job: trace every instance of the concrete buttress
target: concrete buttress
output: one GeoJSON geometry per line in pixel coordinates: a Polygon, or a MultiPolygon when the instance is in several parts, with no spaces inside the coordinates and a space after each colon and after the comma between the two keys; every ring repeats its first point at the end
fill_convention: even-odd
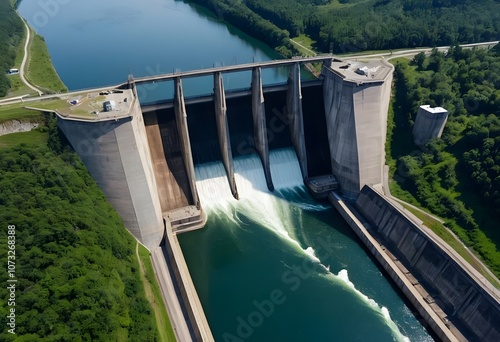
{"type": "Polygon", "coordinates": [[[174,105],[177,127],[184,161],[194,204],[199,209],[201,208],[197,192],[193,158],[192,157],[190,141],[187,120],[187,115],[183,93],[181,78],[175,78],[175,101],[174,105]]]}
{"type": "Polygon", "coordinates": [[[270,191],[274,191],[274,186],[272,180],[270,168],[269,153],[265,112],[263,91],[262,87],[261,68],[257,67],[252,69],[252,109],[253,119],[254,135],[255,147],[259,155],[263,165],[267,186],[270,191]]]}
{"type": "Polygon", "coordinates": [[[231,147],[228,123],[227,118],[227,109],[222,75],[221,71],[214,74],[214,92],[215,112],[218,136],[222,159],[226,172],[231,191],[234,197],[238,200],[238,195],[234,173],[234,166],[231,147]]]}
{"type": "Polygon", "coordinates": [[[288,87],[286,105],[292,143],[298,158],[302,174],[304,179],[308,177],[307,162],[307,155],[305,142],[304,129],[302,105],[301,80],[300,79],[300,63],[296,63],[291,67],[288,82],[288,87]]]}

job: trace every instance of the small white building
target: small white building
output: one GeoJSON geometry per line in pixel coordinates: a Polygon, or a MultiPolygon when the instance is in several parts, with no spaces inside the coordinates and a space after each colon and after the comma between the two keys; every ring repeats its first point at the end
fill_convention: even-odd
{"type": "Polygon", "coordinates": [[[432,139],[440,138],[444,129],[448,116],[448,111],[441,107],[435,107],[433,108],[429,105],[422,105],[418,110],[413,130],[414,143],[418,146],[422,146],[432,139]]]}

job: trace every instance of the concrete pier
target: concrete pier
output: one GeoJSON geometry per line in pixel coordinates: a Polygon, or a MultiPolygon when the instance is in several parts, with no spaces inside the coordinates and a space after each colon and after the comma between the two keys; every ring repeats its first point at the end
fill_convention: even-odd
{"type": "Polygon", "coordinates": [[[192,157],[190,140],[187,121],[187,114],[185,105],[181,79],[176,77],[175,82],[175,105],[174,103],[175,114],[182,153],[183,158],[185,165],[191,191],[193,203],[199,210],[201,208],[196,187],[196,182],[193,159],[192,157]]]}
{"type": "Polygon", "coordinates": [[[225,94],[222,76],[222,72],[217,72],[214,76],[214,93],[215,113],[217,126],[217,130],[222,159],[226,172],[231,191],[234,197],[238,200],[238,195],[234,173],[234,166],[228,125],[227,116],[227,110],[225,94]]]}
{"type": "Polygon", "coordinates": [[[253,117],[254,139],[255,147],[259,155],[263,165],[267,186],[270,191],[274,190],[270,169],[269,152],[266,121],[263,90],[262,87],[261,68],[257,67],[252,69],[252,113],[253,117]]]}
{"type": "Polygon", "coordinates": [[[292,143],[296,152],[301,170],[304,179],[308,177],[307,162],[307,155],[305,142],[304,129],[302,105],[301,78],[300,80],[300,63],[296,63],[291,67],[288,82],[288,87],[286,103],[287,112],[292,143]]]}

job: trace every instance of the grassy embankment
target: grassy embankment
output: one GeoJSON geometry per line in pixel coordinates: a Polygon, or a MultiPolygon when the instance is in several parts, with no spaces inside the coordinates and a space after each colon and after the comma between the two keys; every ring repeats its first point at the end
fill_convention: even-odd
{"type": "MultiPolygon", "coordinates": [[[[412,140],[411,127],[404,113],[399,113],[395,118],[395,99],[393,96],[389,110],[388,125],[388,134],[386,148],[386,159],[390,169],[390,188],[392,195],[417,207],[424,211],[429,212],[417,199],[413,193],[405,186],[409,180],[404,177],[404,169],[401,175],[401,170],[397,170],[399,157],[410,154],[417,150],[412,140]]],[[[416,216],[423,221],[425,225],[440,237],[487,279],[491,283],[496,287],[500,289],[500,283],[498,279],[490,274],[476,258],[482,258],[470,245],[471,241],[467,234],[467,230],[460,228],[455,223],[453,232],[440,222],[431,217],[405,204],[405,208],[410,211],[416,216]],[[474,252],[475,257],[470,254],[474,252]]],[[[457,195],[461,198],[466,197],[476,198],[478,196],[471,189],[459,185],[457,188],[461,193],[457,195]]],[[[406,76],[411,81],[415,81],[420,74],[414,68],[410,68],[406,76]]],[[[475,241],[477,248],[491,248],[491,241],[486,239],[483,241],[475,241]]],[[[474,207],[475,216],[480,215],[482,221],[486,220],[488,214],[484,209],[476,211],[474,207]]],[[[397,58],[390,61],[394,64],[401,63],[408,64],[409,60],[406,58],[397,58]]],[[[483,260],[490,269],[493,269],[487,262],[483,260]]],[[[421,72],[430,74],[428,71],[421,72]]],[[[490,227],[483,227],[487,230],[490,227]]],[[[480,207],[478,199],[478,207],[480,207]]]]}
{"type": "Polygon", "coordinates": [[[43,37],[37,34],[30,28],[32,34],[31,35],[32,39],[29,48],[29,61],[27,64],[26,76],[27,80],[38,87],[45,93],[57,93],[66,92],[67,90],[66,86],[62,82],[53,66],[51,58],[43,37]]]}
{"type": "Polygon", "coordinates": [[[137,244],[139,258],[141,265],[141,276],[146,292],[146,297],[152,306],[155,313],[156,322],[159,329],[159,339],[163,342],[175,342],[176,340],[165,305],[164,306],[163,297],[154,272],[152,265],[149,251],[141,245],[137,244]]]}
{"type": "MultiPolygon", "coordinates": [[[[28,42],[28,59],[25,68],[25,78],[33,85],[41,90],[45,93],[59,93],[68,91],[66,87],[61,80],[53,66],[52,61],[43,37],[37,34],[32,28],[28,26],[30,33],[30,42],[28,42]]],[[[10,75],[9,79],[11,83],[11,88],[5,98],[27,95],[36,96],[38,94],[24,84],[19,75],[10,75]]],[[[24,36],[18,45],[15,61],[13,68],[20,69],[24,55],[24,48],[27,36],[27,33],[24,27],[24,36]]]]}

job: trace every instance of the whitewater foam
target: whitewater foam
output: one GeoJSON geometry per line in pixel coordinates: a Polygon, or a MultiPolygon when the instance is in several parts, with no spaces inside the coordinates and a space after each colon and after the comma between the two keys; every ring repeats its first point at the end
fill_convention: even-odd
{"type": "Polygon", "coordinates": [[[388,309],[359,291],[349,279],[347,270],[343,269],[336,275],[330,271],[330,267],[324,265],[316,255],[314,248],[310,246],[303,248],[299,242],[295,232],[300,227],[295,227],[291,209],[295,205],[302,209],[315,211],[324,210],[329,207],[312,202],[295,203],[287,198],[302,198],[306,197],[299,165],[293,149],[284,149],[270,152],[271,172],[276,190],[274,194],[268,190],[261,161],[257,154],[234,158],[235,177],[239,196],[239,201],[235,199],[231,193],[225,170],[222,162],[203,164],[196,167],[197,186],[201,202],[205,210],[210,211],[212,215],[223,215],[241,227],[241,215],[270,230],[280,237],[296,250],[320,265],[329,276],[345,285],[372,308],[382,316],[398,341],[409,341],[409,339],[400,332],[396,324],[391,318],[388,309]],[[290,196],[291,192],[297,196],[290,196]]]}
{"type": "Polygon", "coordinates": [[[354,284],[350,280],[348,276],[348,271],[345,269],[341,269],[337,275],[330,272],[331,274],[346,285],[367,304],[376,311],[383,317],[385,322],[389,327],[393,333],[397,341],[408,342],[411,340],[402,334],[396,324],[390,316],[389,310],[385,307],[380,305],[374,300],[370,298],[357,289],[354,284]]]}

